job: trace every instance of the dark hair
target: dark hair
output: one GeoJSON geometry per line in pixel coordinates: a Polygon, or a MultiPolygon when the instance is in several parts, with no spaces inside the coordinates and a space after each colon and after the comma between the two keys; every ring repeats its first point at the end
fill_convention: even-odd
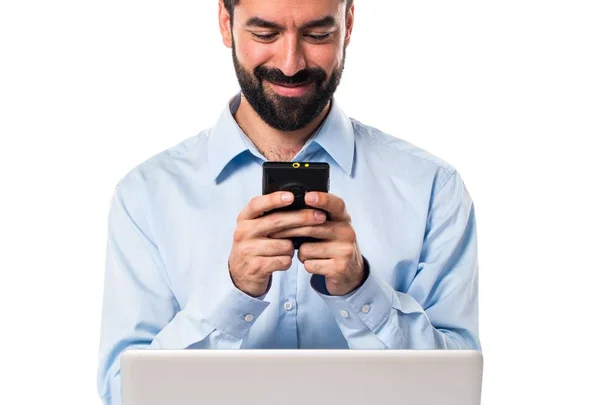
{"type": "MultiPolygon", "coordinates": [[[[222,0],[226,9],[231,17],[233,17],[233,14],[234,8],[239,4],[240,0],[222,0]]],[[[346,2],[346,12],[349,10],[353,3],[353,0],[341,0],[341,2],[346,2]]],[[[232,19],[231,23],[233,23],[233,18],[232,19]]]]}

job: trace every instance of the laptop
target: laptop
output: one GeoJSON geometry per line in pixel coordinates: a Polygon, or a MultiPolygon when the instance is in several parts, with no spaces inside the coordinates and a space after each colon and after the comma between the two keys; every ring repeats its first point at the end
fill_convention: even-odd
{"type": "Polygon", "coordinates": [[[479,351],[453,350],[298,350],[127,350],[121,356],[122,405],[190,405],[207,404],[272,405],[362,405],[366,404],[423,405],[480,405],[483,365],[483,357],[479,351]]]}

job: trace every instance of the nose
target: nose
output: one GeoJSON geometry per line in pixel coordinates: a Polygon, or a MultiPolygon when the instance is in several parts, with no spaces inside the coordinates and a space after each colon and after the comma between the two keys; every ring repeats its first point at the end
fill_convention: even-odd
{"type": "Polygon", "coordinates": [[[301,44],[295,35],[288,35],[280,42],[281,46],[279,50],[279,56],[277,66],[285,75],[289,77],[293,76],[298,72],[306,68],[307,65],[304,51],[301,44]]]}

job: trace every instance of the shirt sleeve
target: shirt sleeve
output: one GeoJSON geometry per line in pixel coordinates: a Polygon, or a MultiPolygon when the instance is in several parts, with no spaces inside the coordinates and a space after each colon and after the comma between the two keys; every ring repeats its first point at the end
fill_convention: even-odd
{"type": "Polygon", "coordinates": [[[356,290],[346,296],[329,296],[322,291],[323,281],[316,281],[317,275],[312,276],[311,284],[333,312],[337,322],[351,349],[466,349],[481,350],[478,334],[478,270],[476,226],[474,205],[458,173],[454,171],[447,182],[433,198],[428,217],[428,222],[416,276],[406,292],[395,291],[391,285],[378,277],[376,268],[370,268],[366,281],[356,290]]]}
{"type": "Polygon", "coordinates": [[[185,307],[181,308],[170,287],[170,282],[158,249],[153,240],[143,197],[143,189],[128,181],[117,186],[112,198],[108,218],[108,232],[98,368],[97,373],[97,386],[99,394],[105,404],[116,405],[120,404],[121,391],[119,355],[127,349],[239,349],[249,329],[269,304],[263,297],[253,298],[238,290],[232,283],[219,299],[208,302],[202,299],[201,294],[193,294],[185,307]]]}

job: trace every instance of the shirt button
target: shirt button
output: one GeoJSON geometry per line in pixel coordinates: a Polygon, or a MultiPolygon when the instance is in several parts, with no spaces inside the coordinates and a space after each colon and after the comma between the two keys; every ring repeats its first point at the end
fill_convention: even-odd
{"type": "Polygon", "coordinates": [[[365,312],[365,314],[369,312],[371,308],[370,309],[370,305],[366,304],[361,308],[363,309],[361,309],[364,314],[365,312]]]}
{"type": "Polygon", "coordinates": [[[347,311],[342,309],[340,312],[341,316],[344,318],[348,318],[349,314],[347,311]]]}
{"type": "Polygon", "coordinates": [[[254,315],[250,313],[249,313],[245,315],[244,320],[247,322],[252,322],[254,319],[254,315]]]}
{"type": "Polygon", "coordinates": [[[293,308],[293,304],[292,303],[288,301],[289,302],[285,302],[284,307],[284,309],[288,311],[292,309],[293,308]]]}

